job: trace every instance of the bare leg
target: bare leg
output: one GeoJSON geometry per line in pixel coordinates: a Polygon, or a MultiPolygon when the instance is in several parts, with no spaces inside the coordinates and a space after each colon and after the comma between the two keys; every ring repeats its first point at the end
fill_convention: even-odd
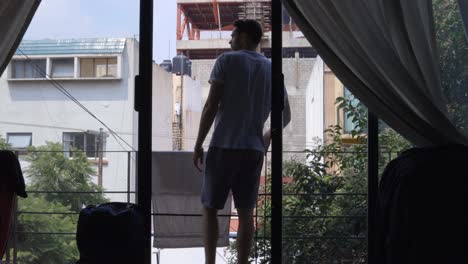
{"type": "Polygon", "coordinates": [[[217,209],[210,208],[204,207],[203,212],[203,228],[204,234],[205,256],[205,264],[215,264],[216,256],[216,249],[217,241],[219,236],[219,232],[217,216],[217,209]]]}
{"type": "Polygon", "coordinates": [[[253,214],[254,208],[236,208],[239,216],[239,222],[237,242],[238,258],[238,264],[249,264],[248,260],[250,253],[254,231],[253,214]]]}

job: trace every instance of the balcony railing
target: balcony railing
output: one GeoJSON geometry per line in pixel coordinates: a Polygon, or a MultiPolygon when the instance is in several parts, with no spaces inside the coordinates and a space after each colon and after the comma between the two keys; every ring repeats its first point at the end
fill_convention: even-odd
{"type": "MultiPolygon", "coordinates": [[[[307,192],[307,187],[298,192],[293,190],[300,185],[296,181],[305,179],[295,176],[300,175],[300,171],[291,177],[285,165],[285,175],[283,201],[283,246],[285,263],[304,263],[302,259],[316,259],[318,263],[365,263],[367,244],[367,193],[362,189],[366,180],[365,170],[349,178],[341,179],[341,186],[347,186],[344,181],[354,181],[361,187],[358,191],[348,187],[331,192],[324,182],[315,182],[319,185],[323,184],[322,188],[309,186],[313,192],[307,192]]],[[[47,195],[52,201],[66,195],[71,204],[74,199],[83,204],[88,204],[87,199],[96,200],[95,195],[114,201],[131,202],[135,201],[135,189],[133,180],[135,152],[105,152],[109,159],[109,167],[102,177],[112,177],[119,189],[93,191],[85,190],[28,189],[29,198],[19,201],[14,221],[14,232],[4,259],[1,263],[38,263],[33,260],[24,262],[31,249],[26,247],[48,242],[50,250],[70,250],[70,252],[55,252],[55,254],[70,254],[70,262],[78,256],[75,240],[79,210],[70,210],[71,206],[65,206],[52,202],[40,204],[47,195]],[[112,164],[118,160],[125,160],[125,171],[118,167],[119,175],[109,175],[112,164]],[[29,206],[23,206],[26,200],[30,201],[29,206]],[[31,226],[34,222],[37,226],[31,226]]],[[[270,223],[270,153],[265,156],[265,162],[255,217],[256,232],[252,260],[256,263],[269,263],[270,223]]],[[[298,164],[306,164],[307,159],[306,152],[284,152],[298,164]]],[[[30,177],[29,182],[35,176],[28,173],[28,162],[24,162],[23,154],[20,158],[24,170],[30,177]]],[[[394,153],[380,153],[387,161],[394,157],[394,153]]],[[[340,152],[341,155],[365,155],[365,153],[340,152]]],[[[221,217],[237,216],[235,210],[231,214],[219,215],[221,217]]],[[[230,233],[233,239],[236,235],[236,228],[230,233]]],[[[179,216],[200,216],[202,215],[181,214],[179,216]]],[[[307,184],[315,184],[312,180],[307,184]]]]}

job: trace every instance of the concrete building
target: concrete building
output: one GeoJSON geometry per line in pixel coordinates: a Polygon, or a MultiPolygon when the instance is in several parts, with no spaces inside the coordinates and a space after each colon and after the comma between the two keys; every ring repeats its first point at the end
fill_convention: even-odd
{"type": "MultiPolygon", "coordinates": [[[[139,46],[137,41],[131,38],[101,39],[38,40],[22,42],[7,69],[0,78],[0,134],[16,149],[23,149],[31,145],[40,146],[49,141],[62,143],[65,155],[70,155],[69,151],[72,147],[85,151],[90,161],[95,164],[96,172],[95,181],[107,191],[127,191],[129,176],[131,181],[129,186],[134,186],[135,156],[133,151],[137,149],[137,114],[134,110],[134,95],[135,89],[134,78],[138,71],[138,62],[139,46]],[[115,132],[118,136],[114,135],[102,124],[81,108],[79,103],[115,132]],[[99,150],[104,150],[103,157],[99,156],[99,150]],[[66,92],[72,97],[67,97],[66,92]]],[[[155,82],[153,86],[153,111],[159,114],[153,115],[153,150],[172,150],[172,133],[171,128],[172,110],[172,76],[155,65],[153,71],[155,82]]],[[[107,194],[112,201],[126,201],[127,194],[107,194]]]]}
{"type": "MultiPolygon", "coordinates": [[[[209,89],[208,79],[216,58],[223,52],[230,50],[229,42],[234,20],[245,18],[255,19],[261,23],[265,31],[264,36],[259,47],[259,51],[269,58],[271,52],[270,11],[270,1],[264,0],[241,1],[223,0],[212,1],[208,0],[178,0],[177,40],[177,52],[186,56],[190,59],[192,77],[201,82],[203,103],[207,97],[209,89]]],[[[284,54],[283,62],[284,66],[285,84],[287,88],[292,109],[292,120],[290,124],[284,131],[284,151],[301,151],[305,149],[314,147],[312,140],[307,137],[306,102],[305,98],[311,83],[311,73],[316,59],[316,53],[285,11],[284,12],[283,38],[284,54]]],[[[208,144],[210,137],[204,142],[208,144]]]]}
{"type": "Polygon", "coordinates": [[[173,124],[173,150],[193,150],[196,141],[202,110],[202,87],[199,80],[196,80],[187,75],[181,75],[173,74],[173,93],[174,99],[173,103],[174,107],[173,124]]]}
{"type": "Polygon", "coordinates": [[[355,126],[351,118],[347,117],[343,111],[337,108],[336,101],[337,97],[343,97],[351,101],[355,104],[359,101],[351,94],[319,56],[317,59],[312,70],[311,76],[309,81],[305,99],[307,127],[306,132],[306,137],[315,141],[326,143],[328,139],[324,130],[332,126],[339,125],[342,129],[342,139],[346,142],[352,144],[360,143],[351,138],[351,132],[355,126]]]}

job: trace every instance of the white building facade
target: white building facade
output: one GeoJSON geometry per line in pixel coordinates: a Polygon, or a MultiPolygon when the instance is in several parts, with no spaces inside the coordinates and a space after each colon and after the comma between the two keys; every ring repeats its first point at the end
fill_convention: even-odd
{"type": "MultiPolygon", "coordinates": [[[[29,146],[40,146],[50,142],[57,142],[63,144],[64,155],[70,155],[69,151],[72,147],[85,151],[89,159],[95,165],[96,173],[95,183],[101,183],[106,191],[119,192],[128,190],[129,180],[133,191],[138,128],[137,113],[134,108],[135,77],[138,73],[139,46],[137,40],[130,38],[101,38],[95,39],[45,40],[22,41],[11,62],[0,79],[0,134],[16,149],[23,149],[29,146]],[[105,151],[101,158],[99,151],[105,151]],[[109,128],[118,135],[113,135],[109,128]],[[85,111],[80,104],[91,113],[85,111]],[[97,120],[101,120],[106,126],[97,120]]],[[[159,116],[153,120],[154,149],[168,150],[172,145],[171,124],[164,126],[156,124],[172,118],[172,105],[158,103],[172,100],[172,90],[164,92],[163,89],[172,89],[172,85],[161,86],[156,83],[153,87],[154,99],[154,110],[159,116]]],[[[128,199],[126,194],[107,194],[110,199],[116,201],[128,199]]]]}

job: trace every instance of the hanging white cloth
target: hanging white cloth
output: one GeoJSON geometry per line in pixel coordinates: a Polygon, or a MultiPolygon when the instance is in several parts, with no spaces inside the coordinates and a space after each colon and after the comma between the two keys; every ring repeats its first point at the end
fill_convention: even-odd
{"type": "MultiPolygon", "coordinates": [[[[153,246],[157,248],[174,248],[203,247],[202,216],[182,216],[185,215],[198,215],[202,214],[201,192],[203,180],[203,175],[196,170],[192,162],[192,152],[180,151],[169,151],[167,152],[153,152],[152,159],[153,172],[152,173],[152,193],[154,236],[153,246]]],[[[220,237],[218,241],[218,247],[224,247],[229,245],[229,237],[230,217],[218,217],[220,237]]],[[[231,197],[230,195],[224,209],[219,211],[220,215],[231,215],[231,197]]]]}

